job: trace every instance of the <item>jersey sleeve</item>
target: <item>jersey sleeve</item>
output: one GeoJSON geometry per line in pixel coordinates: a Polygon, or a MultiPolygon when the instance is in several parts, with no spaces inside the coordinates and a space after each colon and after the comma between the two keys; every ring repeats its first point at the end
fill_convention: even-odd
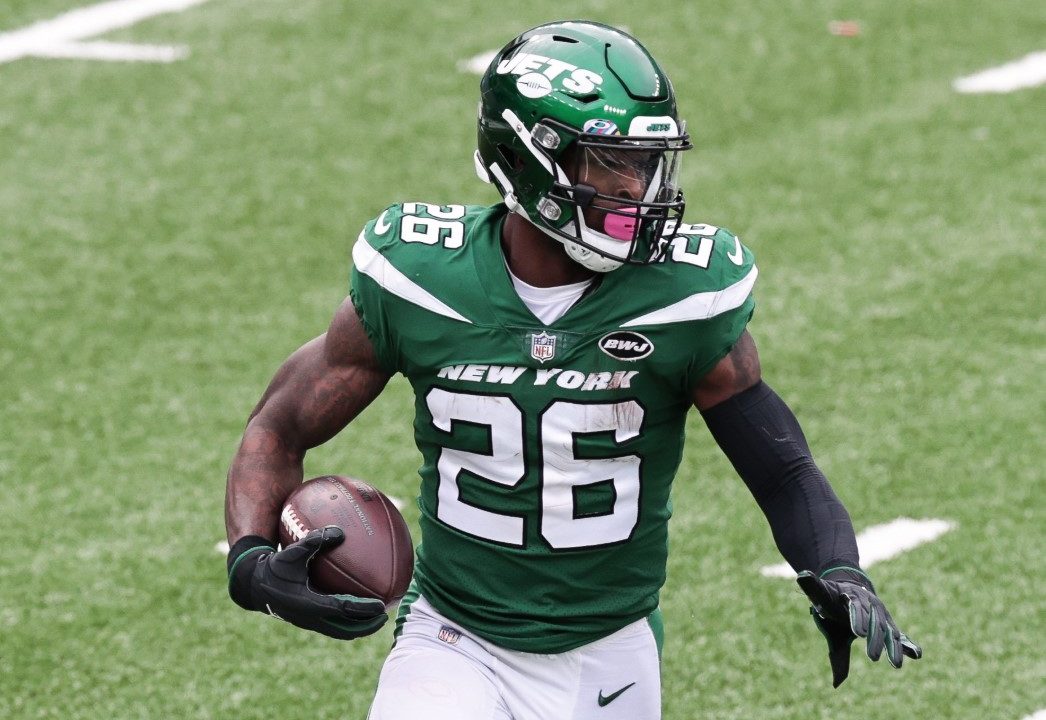
{"type": "Polygon", "coordinates": [[[385,293],[377,278],[382,271],[388,239],[398,236],[398,229],[394,234],[388,231],[398,224],[400,218],[399,205],[391,205],[378,216],[366,224],[357,238],[352,251],[353,263],[350,275],[350,298],[381,365],[389,373],[401,371],[401,364],[385,293]]]}
{"type": "Polygon", "coordinates": [[[708,340],[700,353],[695,354],[687,369],[686,380],[686,388],[691,389],[727,355],[740,338],[754,312],[755,300],[750,293],[742,305],[706,321],[705,336],[708,340]]]}
{"type": "Polygon", "coordinates": [[[743,245],[738,237],[726,229],[719,229],[713,237],[714,243],[708,270],[715,289],[701,293],[707,305],[707,317],[696,321],[698,342],[694,342],[693,353],[688,364],[685,381],[687,389],[692,389],[737,343],[754,313],[755,305],[753,290],[758,271],[752,251],[743,245]]]}

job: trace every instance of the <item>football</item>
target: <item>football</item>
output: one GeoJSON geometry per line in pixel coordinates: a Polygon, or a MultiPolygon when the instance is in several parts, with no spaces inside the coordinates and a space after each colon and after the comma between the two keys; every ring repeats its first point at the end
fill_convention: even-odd
{"type": "Polygon", "coordinates": [[[344,531],[345,539],[342,544],[322,552],[309,564],[310,581],[318,592],[339,593],[381,599],[389,609],[397,604],[406,592],[413,571],[413,547],[410,532],[402,516],[387,496],[369,484],[350,477],[328,475],[308,480],[294,490],[286,500],[280,516],[279,541],[284,547],[304,537],[309,531],[329,525],[336,525],[344,531]]]}

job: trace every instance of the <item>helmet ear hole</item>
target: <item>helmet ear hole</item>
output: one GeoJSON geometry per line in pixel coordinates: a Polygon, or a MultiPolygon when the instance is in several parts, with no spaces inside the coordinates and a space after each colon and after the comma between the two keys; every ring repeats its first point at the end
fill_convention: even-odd
{"type": "Polygon", "coordinates": [[[525,165],[521,158],[511,149],[507,146],[503,144],[498,144],[497,149],[504,161],[506,167],[511,169],[512,174],[518,173],[525,169],[525,165]]]}

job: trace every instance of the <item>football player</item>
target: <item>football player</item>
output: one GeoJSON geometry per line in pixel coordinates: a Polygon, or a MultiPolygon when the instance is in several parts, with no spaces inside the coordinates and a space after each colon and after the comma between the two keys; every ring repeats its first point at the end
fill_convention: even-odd
{"type": "Polygon", "coordinates": [[[765,514],[781,553],[797,572],[817,626],[827,637],[835,686],[847,677],[852,640],[863,637],[872,661],[884,652],[895,668],[922,652],[898,629],[860,565],[851,518],[817,467],[793,412],[761,378],[759,355],[748,330],[757,270],[751,252],[725,228],[683,222],[684,200],[678,182],[681,156],[692,147],[667,76],[638,41],[614,28],[591,22],[559,22],[535,27],[511,41],[494,58],[482,79],[475,170],[503,199],[492,207],[408,202],[390,206],[364,227],[353,248],[352,289],[325,333],[301,347],[282,366],[252,414],[229,473],[226,506],[230,594],[237,604],[334,637],[351,639],[373,633],[386,621],[381,601],[317,593],[305,583],[307,562],[343,536],[318,531],[279,553],[272,548],[282,501],[302,479],[305,451],[332,438],[380,393],[393,373],[402,373],[415,389],[415,437],[423,458],[419,501],[422,537],[412,587],[399,609],[395,644],[382,669],[370,720],[568,720],[660,718],[661,587],[665,580],[671,483],[680,464],[687,411],[695,406],[765,514]]]}

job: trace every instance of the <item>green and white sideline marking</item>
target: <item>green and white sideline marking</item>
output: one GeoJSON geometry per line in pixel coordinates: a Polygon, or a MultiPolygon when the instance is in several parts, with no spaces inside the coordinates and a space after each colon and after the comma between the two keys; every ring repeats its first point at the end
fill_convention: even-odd
{"type": "Polygon", "coordinates": [[[489,50],[481,53],[469,58],[462,60],[457,63],[457,69],[461,72],[463,72],[481,75],[485,72],[490,63],[497,54],[497,50],[489,50]]]}

